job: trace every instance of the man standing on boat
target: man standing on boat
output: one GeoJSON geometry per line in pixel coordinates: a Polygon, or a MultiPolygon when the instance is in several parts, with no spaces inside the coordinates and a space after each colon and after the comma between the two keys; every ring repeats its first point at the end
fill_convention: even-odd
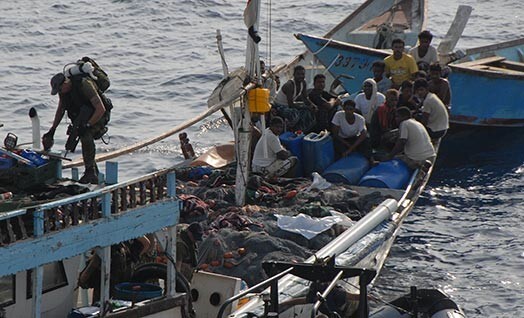
{"type": "Polygon", "coordinates": [[[291,156],[291,153],[283,147],[278,136],[283,132],[284,120],[280,117],[276,116],[271,119],[270,123],[270,127],[266,129],[256,144],[252,162],[252,166],[253,172],[260,173],[269,178],[282,176],[286,174],[292,176],[294,168],[298,161],[297,157],[291,156]]]}
{"type": "Polygon", "coordinates": [[[317,110],[315,105],[310,102],[307,95],[307,87],[305,79],[305,68],[300,65],[294,67],[293,78],[285,83],[278,92],[274,101],[274,107],[277,113],[277,115],[287,120],[289,126],[287,130],[300,130],[304,132],[308,132],[315,126],[314,114],[317,110]]]}
{"type": "Polygon", "coordinates": [[[429,83],[424,79],[417,79],[414,83],[414,91],[417,96],[422,102],[422,108],[421,106],[422,115],[421,122],[425,125],[432,140],[442,138],[446,133],[449,126],[449,117],[447,108],[436,94],[429,92],[429,83]]]}
{"type": "MultiPolygon", "coordinates": [[[[82,153],[85,169],[84,175],[79,179],[80,183],[85,183],[98,184],[98,169],[95,160],[96,150],[94,140],[102,137],[106,130],[105,126],[109,120],[109,113],[103,102],[96,83],[90,77],[68,78],[62,73],[58,73],[52,77],[50,84],[52,88],[51,95],[59,94],[59,100],[53,123],[49,130],[42,138],[44,149],[50,149],[53,144],[54,133],[66,111],[73,123],[81,114],[82,108],[86,108],[91,115],[82,126],[78,127],[78,135],[82,144],[82,153]]],[[[103,76],[101,73],[96,75],[103,76]]]]}
{"type": "Polygon", "coordinates": [[[406,80],[410,80],[414,78],[414,74],[418,71],[418,67],[416,61],[411,55],[404,53],[405,42],[401,39],[396,38],[392,42],[392,48],[393,54],[389,56],[384,59],[386,66],[385,73],[386,71],[386,76],[390,77],[393,83],[393,88],[398,89],[402,83],[406,80]]]}
{"type": "Polygon", "coordinates": [[[189,284],[192,279],[193,273],[198,264],[197,242],[202,241],[203,233],[203,228],[199,223],[195,222],[190,224],[187,228],[181,230],[176,243],[176,267],[178,272],[182,274],[189,284]]]}
{"type": "Polygon", "coordinates": [[[308,96],[310,101],[316,105],[318,109],[316,116],[316,126],[314,130],[315,132],[319,132],[323,130],[330,130],[331,120],[336,110],[337,106],[341,104],[341,100],[337,97],[325,91],[326,76],[322,74],[317,74],[314,78],[314,88],[310,92],[308,96]]]}
{"type": "Polygon", "coordinates": [[[396,112],[396,120],[399,126],[400,135],[393,148],[384,159],[389,160],[396,156],[407,164],[412,170],[423,166],[427,160],[433,161],[436,155],[436,153],[428,133],[422,124],[411,117],[411,112],[409,108],[405,107],[399,107],[396,112]]]}

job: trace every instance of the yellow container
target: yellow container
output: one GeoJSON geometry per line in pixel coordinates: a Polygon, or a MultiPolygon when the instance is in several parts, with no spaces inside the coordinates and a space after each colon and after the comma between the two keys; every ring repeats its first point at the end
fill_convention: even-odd
{"type": "Polygon", "coordinates": [[[250,112],[255,113],[265,113],[270,111],[271,107],[269,102],[270,90],[263,88],[256,88],[248,91],[248,104],[250,112]]]}

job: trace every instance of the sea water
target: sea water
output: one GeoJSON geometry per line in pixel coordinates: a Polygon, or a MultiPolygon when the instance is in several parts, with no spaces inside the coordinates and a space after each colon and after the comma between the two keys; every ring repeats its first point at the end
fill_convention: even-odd
{"type": "MultiPolygon", "coordinates": [[[[216,29],[221,29],[228,66],[233,68],[243,65],[246,31],[241,16],[246,1],[232,0],[90,0],[76,1],[54,0],[0,1],[0,51],[0,125],[0,142],[9,131],[19,136],[19,143],[31,142],[29,110],[33,106],[39,113],[43,133],[50,127],[58,98],[50,95],[49,79],[66,65],[86,55],[93,58],[109,72],[112,83],[108,94],[114,104],[109,132],[111,136],[109,145],[97,142],[98,153],[114,150],[160,134],[205,110],[207,97],[222,77],[222,68],[216,46],[216,29]]],[[[524,241],[522,237],[524,197],[523,191],[523,148],[520,143],[503,149],[492,149],[495,143],[485,144],[491,151],[460,162],[461,155],[437,169],[413,212],[406,221],[386,263],[375,289],[384,299],[404,291],[411,285],[442,288],[464,307],[468,317],[520,317],[524,311],[524,241]]],[[[269,41],[266,9],[260,30],[262,55],[268,65],[285,62],[305,49],[292,33],[323,34],[359,6],[363,1],[286,0],[272,2],[271,57],[269,61],[269,41]]],[[[513,39],[524,34],[524,4],[519,0],[467,0],[460,3],[473,6],[474,10],[458,47],[465,48],[513,39]]],[[[178,163],[183,159],[177,135],[118,159],[122,180],[178,163]]],[[[186,131],[196,151],[201,152],[218,143],[234,139],[229,127],[217,114],[186,131]]],[[[429,0],[428,28],[435,34],[435,43],[444,36],[458,6],[455,0],[429,0]]],[[[65,118],[55,134],[55,149],[65,144],[65,118]]]]}

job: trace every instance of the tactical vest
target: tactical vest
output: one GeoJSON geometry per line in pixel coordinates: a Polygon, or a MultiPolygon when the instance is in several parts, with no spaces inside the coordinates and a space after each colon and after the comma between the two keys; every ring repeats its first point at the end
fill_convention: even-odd
{"type": "Polygon", "coordinates": [[[72,89],[69,93],[61,95],[62,103],[67,112],[69,118],[73,121],[79,114],[82,106],[87,106],[94,110],[90,100],[83,94],[82,90],[82,86],[85,85],[88,80],[97,90],[97,92],[103,103],[106,110],[105,112],[106,124],[109,122],[110,112],[113,107],[110,99],[108,98],[99,90],[97,88],[96,83],[94,83],[92,79],[85,77],[78,77],[75,76],[71,77],[72,85],[72,89]]]}

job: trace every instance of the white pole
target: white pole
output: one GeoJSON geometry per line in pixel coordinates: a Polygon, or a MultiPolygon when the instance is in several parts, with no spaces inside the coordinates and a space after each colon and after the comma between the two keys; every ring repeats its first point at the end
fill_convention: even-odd
{"type": "MultiPolygon", "coordinates": [[[[237,163],[235,195],[237,205],[242,207],[245,203],[245,197],[250,168],[250,156],[251,126],[251,118],[248,106],[248,98],[246,94],[244,97],[244,103],[242,103],[241,118],[237,119],[240,124],[238,127],[235,152],[236,150],[237,163]]],[[[258,73],[260,72],[258,44],[254,42],[250,35],[247,39],[246,58],[245,66],[249,76],[253,79],[258,69],[258,73]]],[[[255,30],[258,30],[260,11],[260,0],[250,0],[248,6],[253,6],[256,10],[256,14],[254,26],[255,30]]]]}

